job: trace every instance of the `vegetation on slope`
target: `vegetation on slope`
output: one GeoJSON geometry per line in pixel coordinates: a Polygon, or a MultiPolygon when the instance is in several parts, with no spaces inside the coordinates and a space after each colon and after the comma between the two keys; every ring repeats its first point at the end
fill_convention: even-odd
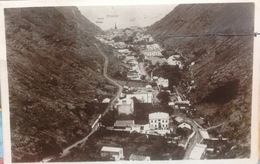
{"type": "MultiPolygon", "coordinates": [[[[89,121],[95,113],[101,113],[105,108],[91,102],[96,99],[101,100],[106,97],[110,97],[117,89],[106,81],[102,74],[104,60],[93,43],[97,43],[101,49],[103,45],[92,35],[102,32],[100,28],[96,26],[80,14],[79,10],[75,7],[67,7],[61,8],[46,7],[44,8],[27,8],[5,9],[6,36],[7,42],[7,57],[9,88],[12,150],[13,162],[37,161],[45,157],[54,153],[58,153],[65,147],[86,135],[90,130],[89,121]]],[[[111,71],[116,71],[116,63],[111,71]]],[[[108,54],[112,59],[112,54],[108,54]]]]}

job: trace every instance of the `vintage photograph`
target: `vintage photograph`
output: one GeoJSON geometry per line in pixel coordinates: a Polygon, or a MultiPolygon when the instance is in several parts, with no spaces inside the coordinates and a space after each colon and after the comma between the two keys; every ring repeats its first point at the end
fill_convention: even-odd
{"type": "Polygon", "coordinates": [[[231,159],[249,159],[252,155],[251,146],[253,59],[254,37],[255,37],[254,22],[255,3],[206,3],[204,4],[135,5],[40,7],[27,7],[5,8],[4,12],[9,99],[12,162],[80,162],[103,161],[149,161],[231,159]]]}

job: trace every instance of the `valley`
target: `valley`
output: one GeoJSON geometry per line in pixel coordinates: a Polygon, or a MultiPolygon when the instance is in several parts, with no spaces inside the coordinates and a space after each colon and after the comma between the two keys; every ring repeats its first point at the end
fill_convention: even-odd
{"type": "Polygon", "coordinates": [[[22,8],[5,10],[7,47],[8,77],[9,82],[11,133],[13,162],[60,162],[93,161],[182,160],[250,158],[250,142],[252,81],[253,45],[254,6],[250,3],[244,4],[203,4],[179,5],[162,19],[147,27],[141,27],[135,26],[123,29],[116,27],[104,31],[84,17],[76,7],[22,8]]]}

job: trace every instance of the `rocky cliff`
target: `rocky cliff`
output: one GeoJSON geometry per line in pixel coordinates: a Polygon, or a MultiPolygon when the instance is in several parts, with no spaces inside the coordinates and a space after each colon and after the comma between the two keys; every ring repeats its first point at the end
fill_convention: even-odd
{"type": "MultiPolygon", "coordinates": [[[[90,131],[90,127],[89,122],[94,114],[100,113],[105,108],[100,109],[99,106],[92,103],[94,99],[101,99],[105,97],[111,97],[116,88],[108,83],[102,74],[104,58],[102,57],[94,44],[99,45],[100,49],[106,49],[93,35],[102,32],[101,29],[92,23],[83,16],[76,7],[61,7],[59,8],[47,7],[45,8],[27,8],[5,9],[6,40],[7,42],[7,57],[10,103],[11,134],[12,148],[12,157],[14,162],[38,161],[44,157],[58,153],[65,147],[83,137],[90,131]]],[[[112,55],[108,49],[105,53],[113,59],[112,55]]],[[[116,67],[115,63],[110,71],[113,72],[116,67]]]]}
{"type": "Polygon", "coordinates": [[[254,33],[254,3],[232,4],[207,4],[185,5],[180,5],[162,19],[148,28],[148,33],[152,34],[159,43],[167,50],[183,56],[183,62],[187,65],[184,75],[190,80],[194,80],[196,88],[194,92],[187,93],[182,86],[178,86],[191,100],[195,105],[199,114],[208,119],[213,126],[223,122],[221,127],[216,130],[224,136],[229,138],[231,142],[235,145],[229,152],[220,156],[214,158],[230,158],[239,157],[241,158],[250,156],[250,143],[251,109],[252,77],[253,49],[253,35],[247,35],[254,33]],[[192,66],[188,66],[192,62],[196,63],[192,66]]]}

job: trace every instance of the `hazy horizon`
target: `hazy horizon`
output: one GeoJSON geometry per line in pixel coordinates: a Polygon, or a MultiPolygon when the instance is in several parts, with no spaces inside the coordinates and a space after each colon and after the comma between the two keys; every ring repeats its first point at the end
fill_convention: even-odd
{"type": "Polygon", "coordinates": [[[141,5],[139,6],[96,6],[78,7],[78,8],[83,15],[88,19],[98,26],[103,30],[105,30],[116,27],[115,26],[116,23],[117,27],[118,28],[125,28],[133,26],[142,26],[142,27],[151,25],[157,21],[161,19],[175,8],[178,5],[148,5],[150,6],[141,5]],[[119,17],[109,17],[109,15],[116,15],[119,17]],[[101,22],[103,23],[98,23],[95,21],[101,22]]]}

